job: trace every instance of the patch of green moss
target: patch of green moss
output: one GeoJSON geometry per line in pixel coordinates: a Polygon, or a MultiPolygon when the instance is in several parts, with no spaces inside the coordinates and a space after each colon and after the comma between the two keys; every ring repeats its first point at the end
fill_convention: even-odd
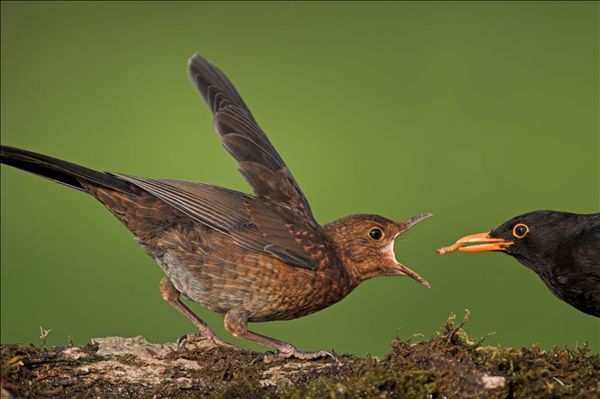
{"type": "MultiPolygon", "coordinates": [[[[439,398],[450,397],[473,398],[558,398],[562,397],[585,398],[600,398],[600,356],[589,352],[587,346],[578,349],[560,348],[544,351],[535,345],[528,348],[507,348],[483,345],[485,338],[474,339],[466,333],[464,326],[468,319],[468,312],[463,321],[457,324],[455,315],[450,317],[435,337],[416,342],[411,339],[395,339],[387,356],[382,359],[346,355],[338,356],[337,362],[327,359],[309,362],[281,360],[271,364],[255,361],[258,353],[220,348],[189,350],[171,353],[167,358],[174,360],[179,358],[194,361],[201,367],[197,370],[175,366],[164,373],[165,383],[158,386],[147,386],[140,384],[112,384],[103,380],[88,383],[84,375],[80,379],[74,370],[80,366],[107,359],[96,354],[97,347],[89,344],[79,349],[87,355],[76,360],[64,356],[61,348],[40,348],[2,345],[1,375],[4,388],[16,396],[99,398],[127,397],[216,398],[348,398],[439,398]],[[192,381],[184,389],[175,383],[180,377],[192,381]],[[493,387],[485,384],[486,379],[498,383],[493,387]],[[274,374],[282,372],[285,378],[272,378],[274,374]]],[[[140,366],[144,361],[130,355],[122,355],[109,358],[130,366],[140,366]]]]}

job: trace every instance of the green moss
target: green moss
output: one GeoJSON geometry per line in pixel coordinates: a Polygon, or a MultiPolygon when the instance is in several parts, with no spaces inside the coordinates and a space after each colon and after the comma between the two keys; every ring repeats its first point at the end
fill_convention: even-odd
{"type": "Polygon", "coordinates": [[[199,370],[187,369],[176,366],[164,372],[165,383],[157,386],[140,384],[113,384],[103,380],[90,381],[75,372],[77,367],[103,360],[117,361],[127,366],[140,367],[144,361],[131,355],[104,357],[96,355],[97,347],[89,344],[79,349],[87,355],[77,360],[64,357],[61,347],[44,349],[6,345],[2,346],[1,374],[4,387],[16,396],[101,398],[124,397],[151,397],[194,398],[201,397],[224,398],[357,398],[373,397],[382,398],[441,398],[445,397],[510,398],[532,397],[541,398],[575,397],[580,398],[596,398],[600,396],[600,356],[589,352],[587,346],[578,349],[560,348],[544,351],[535,345],[528,348],[507,348],[483,345],[485,337],[474,339],[466,333],[464,326],[468,319],[468,312],[463,321],[458,324],[453,314],[435,337],[420,341],[395,339],[387,356],[382,359],[370,357],[360,358],[348,355],[338,356],[338,363],[327,359],[310,362],[293,362],[279,361],[268,365],[256,360],[257,353],[219,348],[174,352],[167,357],[171,360],[185,359],[197,362],[199,370]],[[489,379],[500,383],[495,387],[485,386],[484,380],[489,379]],[[175,382],[182,378],[189,383],[183,388],[175,382]]]}

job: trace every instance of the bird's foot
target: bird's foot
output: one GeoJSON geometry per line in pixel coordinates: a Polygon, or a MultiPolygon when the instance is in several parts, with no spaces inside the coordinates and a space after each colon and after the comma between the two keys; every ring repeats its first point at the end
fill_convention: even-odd
{"type": "Polygon", "coordinates": [[[290,345],[285,347],[274,353],[272,352],[263,353],[252,361],[253,363],[258,360],[262,360],[266,364],[279,360],[285,359],[289,359],[293,358],[303,360],[314,360],[318,359],[329,358],[336,362],[337,362],[337,358],[331,352],[323,351],[305,352],[290,345]]]}
{"type": "Polygon", "coordinates": [[[191,344],[201,344],[201,346],[217,346],[232,349],[240,349],[235,346],[225,342],[215,335],[206,335],[198,333],[190,333],[181,337],[176,341],[177,347],[177,351],[180,351],[185,348],[186,345],[191,344]]]}

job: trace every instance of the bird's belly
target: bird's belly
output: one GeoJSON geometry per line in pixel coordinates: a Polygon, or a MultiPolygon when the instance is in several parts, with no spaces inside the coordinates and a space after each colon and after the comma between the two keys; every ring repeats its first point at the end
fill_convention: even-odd
{"type": "Polygon", "coordinates": [[[349,291],[346,287],[336,284],[330,275],[287,265],[275,258],[250,251],[237,251],[235,257],[229,258],[224,254],[204,257],[203,263],[194,263],[189,259],[182,259],[178,252],[166,252],[160,257],[155,258],[178,291],[190,299],[215,312],[224,313],[232,309],[242,309],[247,313],[249,321],[261,321],[294,319],[317,311],[342,299],[349,291]]]}
{"type": "Polygon", "coordinates": [[[246,290],[229,288],[226,282],[227,278],[223,276],[216,277],[202,269],[210,269],[210,267],[202,264],[186,263],[176,254],[167,252],[161,257],[154,258],[179,292],[191,300],[202,305],[208,309],[220,313],[224,313],[230,309],[239,307],[243,303],[250,299],[249,294],[246,290]]]}

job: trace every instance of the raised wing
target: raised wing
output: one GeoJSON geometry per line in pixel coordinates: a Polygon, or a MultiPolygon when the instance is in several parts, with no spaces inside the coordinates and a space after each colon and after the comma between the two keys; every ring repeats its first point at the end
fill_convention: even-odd
{"type": "Polygon", "coordinates": [[[119,174],[114,175],[142,189],[199,222],[233,238],[240,246],[274,256],[291,265],[311,270],[333,261],[331,251],[326,250],[326,239],[316,223],[300,218],[293,209],[232,190],[205,184],[176,180],[156,180],[119,174]],[[297,220],[306,221],[299,224],[297,220]]]}
{"type": "Polygon", "coordinates": [[[252,187],[257,197],[266,199],[293,208],[304,217],[314,221],[309,204],[296,181],[275,149],[257,123],[244,102],[232,84],[219,69],[198,55],[194,55],[190,59],[188,65],[189,76],[214,114],[215,127],[222,140],[224,146],[237,161],[241,172],[252,187]]]}

